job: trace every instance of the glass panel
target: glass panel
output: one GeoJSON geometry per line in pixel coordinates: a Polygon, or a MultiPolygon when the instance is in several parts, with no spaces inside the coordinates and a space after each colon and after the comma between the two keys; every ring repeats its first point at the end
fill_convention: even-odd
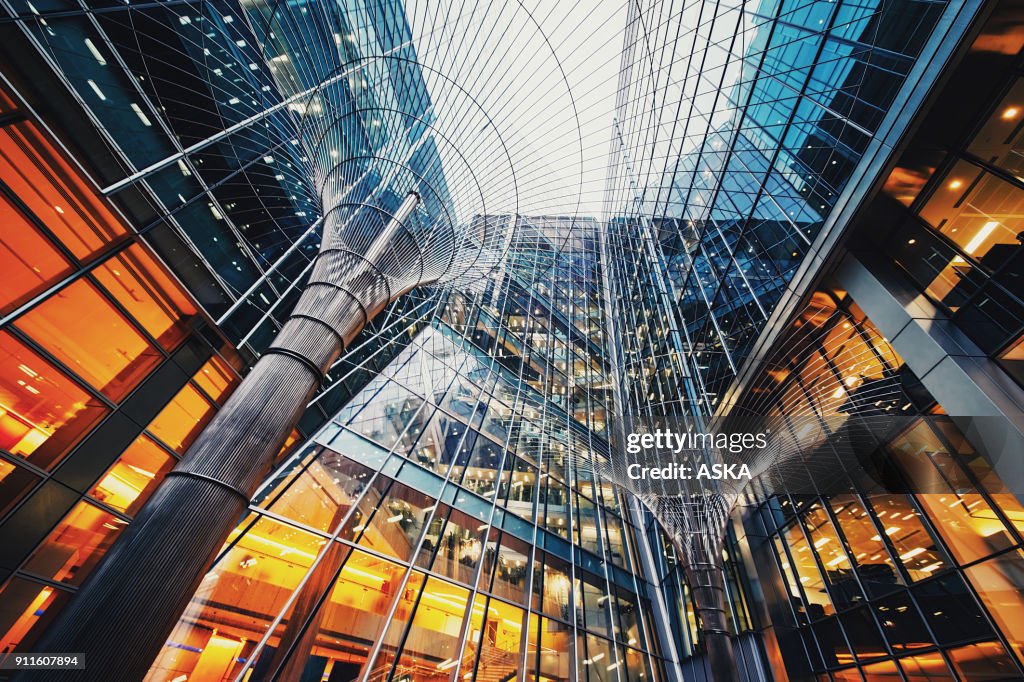
{"type": "Polygon", "coordinates": [[[942,181],[921,211],[922,218],[961,247],[964,253],[977,259],[989,271],[998,270],[1020,247],[1015,235],[1021,231],[1024,212],[1024,192],[970,163],[960,160],[942,181]]]}
{"type": "Polygon", "coordinates": [[[72,270],[71,264],[57,250],[11,203],[5,196],[0,195],[0,224],[3,228],[0,238],[0,310],[9,310],[37,294],[72,270]]]}
{"type": "Polygon", "coordinates": [[[799,527],[794,526],[785,531],[784,536],[794,563],[794,569],[808,602],[807,612],[812,620],[836,613],[830,598],[812,552],[810,545],[799,527]]]}
{"type": "MultiPolygon", "coordinates": [[[[477,664],[481,641],[484,631],[483,623],[487,608],[486,608],[488,596],[478,593],[473,600],[472,612],[469,616],[469,629],[456,680],[468,680],[473,679],[473,672],[477,664]]],[[[455,660],[448,660],[438,664],[439,669],[447,669],[454,666],[455,660]]]]}
{"type": "Polygon", "coordinates": [[[841,615],[840,619],[856,658],[860,661],[873,660],[888,655],[883,639],[868,607],[863,607],[841,615]]]}
{"type": "Polygon", "coordinates": [[[92,284],[84,280],[78,280],[51,296],[17,320],[15,324],[80,376],[115,401],[121,399],[150,371],[164,358],[92,284]]]}
{"type": "Polygon", "coordinates": [[[565,682],[570,679],[570,670],[575,659],[573,652],[571,629],[568,625],[552,619],[540,617],[538,621],[540,635],[539,650],[539,671],[541,680],[551,680],[559,682],[565,682]]]}
{"type": "Polygon", "coordinates": [[[943,419],[933,423],[952,445],[960,459],[969,468],[980,483],[980,487],[985,490],[998,508],[1006,515],[1010,522],[1019,532],[1024,532],[1024,506],[1013,492],[1009,490],[984,457],[977,453],[960,431],[954,424],[943,419]]]}
{"type": "Polygon", "coordinates": [[[1024,79],[1018,78],[972,141],[968,149],[973,155],[1005,170],[1018,177],[1024,177],[1024,126],[1020,125],[1024,112],[1024,79]]]}
{"type": "Polygon", "coordinates": [[[914,587],[913,593],[932,631],[940,644],[948,644],[990,638],[994,636],[991,626],[959,573],[951,573],[933,580],[926,581],[914,587]]]}
{"type": "Polygon", "coordinates": [[[24,566],[24,570],[56,581],[79,585],[102,557],[126,522],[82,500],[77,504],[34,552],[24,566]]]}
{"type": "MultiPolygon", "coordinates": [[[[306,575],[325,540],[319,537],[266,518],[259,518],[226,553],[206,575],[145,679],[155,681],[186,679],[199,681],[233,679],[298,585],[306,575]]],[[[286,625],[277,627],[268,644],[269,648],[277,646],[286,631],[286,625]]]]}
{"type": "Polygon", "coordinates": [[[1006,350],[1000,356],[998,361],[1020,384],[1024,385],[1024,335],[1022,335],[1006,350]]]}
{"type": "Polygon", "coordinates": [[[874,494],[868,496],[884,529],[884,533],[892,544],[899,559],[913,581],[920,580],[949,565],[939,545],[922,521],[920,512],[912,506],[906,495],[890,494],[874,494]]]}
{"type": "Polygon", "coordinates": [[[954,649],[947,652],[959,677],[962,682],[989,682],[993,680],[1003,680],[1020,679],[1021,673],[1019,669],[1008,654],[1001,643],[993,641],[979,643],[954,649]]]}
{"type": "Polygon", "coordinates": [[[61,458],[74,444],[104,416],[108,409],[100,402],[6,332],[0,332],[0,446],[9,452],[27,458],[37,466],[48,468],[61,458]]]}
{"type": "MultiPolygon", "coordinates": [[[[419,682],[444,682],[448,680],[459,652],[459,638],[462,622],[468,606],[468,590],[430,576],[423,590],[409,631],[403,644],[400,658],[396,665],[396,679],[406,676],[419,682]]],[[[489,629],[495,621],[490,614],[494,607],[489,607],[483,634],[483,646],[488,646],[489,640],[497,634],[489,629]]]]}
{"type": "Polygon", "coordinates": [[[28,207],[77,258],[84,258],[114,241],[116,237],[125,234],[124,228],[73,167],[66,163],[54,147],[50,145],[31,123],[21,123],[0,129],[0,177],[28,207]]]}
{"type": "Polygon", "coordinates": [[[0,591],[0,649],[0,653],[9,653],[15,651],[29,651],[34,643],[45,630],[70,596],[68,592],[20,578],[12,578],[0,591]]]}
{"type": "Polygon", "coordinates": [[[275,513],[325,532],[333,532],[362,493],[373,474],[371,470],[328,449],[322,449],[313,462],[288,484],[275,486],[281,492],[272,498],[268,508],[275,513]]]}
{"type": "Polygon", "coordinates": [[[150,424],[147,430],[179,454],[184,454],[188,448],[212,417],[215,411],[214,407],[193,385],[187,384],[150,424]]]}
{"type": "Polygon", "coordinates": [[[491,599],[486,610],[482,638],[480,660],[476,680],[489,679],[515,679],[515,674],[521,670],[519,651],[523,636],[524,618],[525,612],[520,608],[495,599],[491,599]]]}
{"type": "MultiPolygon", "coordinates": [[[[522,603],[525,597],[530,548],[528,544],[506,533],[502,535],[501,542],[497,548],[495,556],[488,556],[488,560],[495,562],[493,580],[490,589],[493,594],[502,598],[518,603],[522,603]]],[[[490,546],[487,551],[493,551],[490,546]]]]}
{"type": "Polygon", "coordinates": [[[866,666],[863,670],[864,675],[869,682],[881,682],[887,680],[894,680],[901,681],[902,677],[894,661],[884,661],[882,662],[866,666]]]}
{"type": "Polygon", "coordinates": [[[188,335],[188,322],[198,312],[181,289],[140,245],[135,245],[120,254],[105,261],[93,270],[93,274],[100,282],[142,327],[166,349],[174,349],[188,335]]]}
{"type": "Polygon", "coordinates": [[[134,441],[124,452],[113,466],[89,493],[92,497],[129,515],[133,515],[141,506],[174,464],[176,460],[152,440],[144,435],[134,441]]]}
{"type": "MultiPolygon", "coordinates": [[[[381,638],[381,648],[377,657],[373,662],[371,676],[375,674],[387,677],[388,673],[395,665],[402,642],[402,636],[414,610],[417,606],[417,599],[424,584],[425,578],[424,574],[414,571],[410,576],[400,597],[394,614],[386,620],[387,630],[381,638]]],[[[423,599],[432,604],[429,615],[447,623],[448,619],[454,619],[456,610],[460,619],[465,610],[467,593],[452,585],[443,584],[433,578],[434,597],[428,599],[425,594],[423,599]]],[[[450,642],[450,637],[439,637],[438,640],[450,642]]],[[[441,671],[446,680],[451,671],[441,671]]],[[[445,659],[439,659],[433,669],[437,670],[436,666],[445,659]]],[[[424,620],[429,616],[425,610],[424,620]]],[[[418,638],[415,644],[421,644],[418,638]]],[[[400,670],[404,673],[409,670],[400,670]]]]}
{"type": "Polygon", "coordinates": [[[194,376],[193,380],[214,400],[220,402],[240,381],[237,375],[224,360],[217,356],[212,356],[194,376]]]}
{"type": "MultiPolygon", "coordinates": [[[[472,517],[452,509],[440,535],[436,540],[436,552],[431,568],[435,572],[467,584],[472,584],[476,574],[475,570],[482,553],[482,535],[487,526],[472,517]]],[[[430,540],[424,544],[419,563],[424,566],[424,557],[429,558],[428,542],[434,542],[430,540]]]]}
{"type": "Polygon", "coordinates": [[[578,626],[585,624],[586,629],[599,634],[607,636],[611,636],[611,627],[607,593],[605,580],[585,572],[577,571],[576,588],[575,592],[577,615],[576,622],[578,626]]]}
{"type": "Polygon", "coordinates": [[[583,659],[580,675],[581,680],[585,678],[588,682],[613,682],[619,678],[616,671],[617,664],[611,643],[604,639],[593,635],[586,635],[586,651],[587,657],[583,659]]]}
{"type": "Polygon", "coordinates": [[[825,511],[818,502],[814,502],[803,517],[803,520],[813,547],[824,569],[826,579],[837,608],[842,609],[852,607],[863,601],[863,597],[853,573],[852,566],[836,530],[825,511]]]}
{"type": "Polygon", "coordinates": [[[1024,653],[1024,552],[1019,550],[990,559],[965,570],[967,577],[1000,630],[1020,658],[1024,653]]]}
{"type": "Polygon", "coordinates": [[[1008,548],[1015,543],[1008,530],[983,497],[975,491],[975,486],[938,438],[925,422],[920,422],[892,443],[891,449],[908,475],[912,489],[925,492],[916,498],[928,514],[938,532],[946,542],[952,554],[962,563],[968,563],[1008,548]]]}
{"type": "Polygon", "coordinates": [[[944,659],[938,652],[899,659],[899,663],[908,682],[935,682],[954,679],[944,659]]]}
{"type": "Polygon", "coordinates": [[[539,592],[543,589],[541,608],[544,612],[567,621],[571,621],[570,600],[571,585],[569,577],[569,565],[565,562],[550,555],[545,555],[544,565],[542,570],[539,561],[535,560],[534,591],[539,592]]]}
{"type": "Polygon", "coordinates": [[[378,505],[369,520],[362,523],[357,543],[402,560],[411,560],[414,548],[422,533],[424,521],[429,514],[428,507],[434,507],[436,501],[420,492],[399,483],[393,483],[383,501],[378,505]]]}
{"type": "Polygon", "coordinates": [[[876,616],[891,647],[897,654],[931,646],[934,642],[909,595],[904,591],[884,598],[874,605],[876,616]]]}

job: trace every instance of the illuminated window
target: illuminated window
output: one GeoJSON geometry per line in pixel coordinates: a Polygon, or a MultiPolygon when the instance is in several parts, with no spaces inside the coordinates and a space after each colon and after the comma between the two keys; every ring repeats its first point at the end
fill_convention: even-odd
{"type": "Polygon", "coordinates": [[[15,325],[90,383],[112,399],[121,399],[161,361],[162,356],[128,320],[87,280],[78,280],[53,295],[16,320],[15,325]]]}
{"type": "Polygon", "coordinates": [[[1003,680],[1020,679],[1021,672],[1012,660],[1001,643],[994,641],[988,641],[961,647],[947,652],[960,678],[966,681],[1003,680]]]}
{"type": "Polygon", "coordinates": [[[802,518],[813,548],[823,567],[825,577],[840,608],[848,607],[862,601],[863,597],[852,569],[852,565],[836,530],[825,511],[819,503],[814,503],[802,518]]]}
{"type": "Polygon", "coordinates": [[[524,602],[530,549],[526,543],[507,533],[502,535],[499,545],[495,540],[498,531],[491,530],[492,539],[488,543],[484,555],[485,565],[480,577],[480,589],[487,590],[500,597],[518,603],[524,602]],[[493,582],[490,581],[493,569],[493,582]]]}
{"type": "Polygon", "coordinates": [[[213,356],[202,367],[192,379],[213,399],[219,402],[236,386],[239,380],[236,374],[224,360],[217,356],[213,356]]]}
{"type": "Polygon", "coordinates": [[[1016,237],[1024,228],[1024,191],[965,161],[959,161],[938,185],[934,194],[921,210],[921,217],[937,230],[961,247],[964,253],[979,260],[982,266],[991,271],[998,269],[1020,246],[1016,237]]]}
{"type": "Polygon", "coordinates": [[[32,645],[47,627],[69,597],[70,593],[50,586],[46,586],[20,578],[13,578],[0,591],[0,652],[24,651],[30,650],[32,645]]]}
{"type": "Polygon", "coordinates": [[[114,465],[89,493],[92,497],[131,516],[136,512],[175,463],[172,457],[149,438],[143,435],[134,441],[124,452],[114,465]]]}
{"type": "MultiPolygon", "coordinates": [[[[349,526],[357,522],[353,530],[358,533],[358,544],[370,547],[379,552],[405,560],[409,560],[424,529],[424,519],[429,517],[428,508],[437,505],[436,501],[420,492],[399,483],[393,483],[384,498],[372,508],[372,514],[368,514],[369,518],[361,521],[354,516],[349,522],[349,526]]],[[[424,548],[432,541],[428,538],[424,542],[424,548]]],[[[365,509],[361,503],[360,510],[365,509]]]]}
{"type": "Polygon", "coordinates": [[[0,332],[0,446],[9,452],[26,458],[41,467],[50,467],[64,455],[105,415],[107,409],[84,390],[6,332],[0,332]]]}
{"type": "Polygon", "coordinates": [[[542,569],[538,556],[534,563],[534,581],[533,586],[534,592],[539,594],[543,590],[540,607],[543,612],[565,620],[571,620],[571,583],[569,577],[569,567],[567,563],[549,554],[544,554],[544,564],[542,569]]]}
{"type": "Polygon", "coordinates": [[[998,556],[966,569],[967,578],[977,592],[981,600],[1019,658],[1024,657],[1024,575],[1021,571],[1021,567],[1024,562],[1024,552],[1019,550],[998,556]]]}
{"type": "Polygon", "coordinates": [[[1007,548],[1015,543],[1009,531],[989,504],[976,490],[975,486],[926,422],[921,421],[894,441],[890,447],[908,475],[912,488],[923,492],[917,499],[932,521],[937,531],[945,540],[952,554],[962,563],[968,563],[1007,548]]]}
{"type": "Polygon", "coordinates": [[[125,229],[97,196],[94,190],[39,132],[32,123],[19,123],[0,129],[0,177],[28,207],[76,257],[83,259],[114,242],[117,237],[127,234],[125,229]]]}
{"type": "MultiPolygon", "coordinates": [[[[483,533],[486,529],[486,525],[470,516],[452,509],[440,535],[434,537],[428,532],[418,564],[425,565],[429,559],[430,548],[434,550],[434,558],[431,566],[433,571],[463,583],[471,584],[476,572],[476,567],[481,557],[483,550],[481,539],[483,533]]],[[[438,527],[443,519],[436,514],[435,521],[438,527]]]]}
{"type": "Polygon", "coordinates": [[[148,431],[174,450],[180,454],[184,453],[213,416],[215,408],[192,384],[187,384],[148,426],[148,431]]]}
{"type": "Polygon", "coordinates": [[[174,349],[188,334],[188,320],[198,313],[181,289],[163,270],[141,246],[135,245],[120,254],[108,259],[93,270],[94,275],[140,325],[166,349],[174,349]]]}
{"type": "MultiPolygon", "coordinates": [[[[264,634],[270,622],[286,609],[287,600],[308,572],[323,543],[322,538],[266,518],[259,518],[224,554],[212,570],[206,573],[195,597],[190,602],[151,668],[157,679],[187,679],[198,680],[233,678],[264,634]]],[[[286,634],[288,625],[302,625],[286,621],[273,632],[270,647],[276,646],[286,634]]]]}
{"type": "Polygon", "coordinates": [[[835,613],[835,609],[815,560],[814,552],[799,527],[793,526],[784,532],[784,537],[794,564],[793,568],[806,596],[807,604],[807,612],[812,620],[835,613]]]}
{"type": "MultiPolygon", "coordinates": [[[[435,619],[448,628],[452,619],[461,624],[466,608],[466,591],[436,579],[430,579],[430,587],[420,595],[426,578],[422,572],[413,571],[405,585],[401,585],[403,567],[353,552],[341,573],[341,577],[331,597],[331,606],[338,606],[325,616],[317,644],[321,644],[321,652],[355,663],[361,658],[365,662],[368,649],[352,651],[352,647],[340,648],[336,633],[343,632],[362,641],[381,642],[381,652],[370,668],[383,671],[391,668],[397,656],[404,632],[419,601],[424,610],[418,628],[437,626],[435,619]],[[385,617],[386,611],[397,598],[397,604],[391,617],[385,617]]],[[[445,649],[451,646],[450,630],[435,633],[436,641],[445,649]]],[[[445,669],[437,672],[443,678],[435,681],[432,676],[423,679],[438,682],[448,679],[452,671],[445,669]]],[[[344,675],[340,679],[355,679],[356,675],[344,675]]],[[[430,666],[437,671],[437,661],[430,666]]]]}
{"type": "Polygon", "coordinates": [[[330,450],[313,449],[319,454],[314,461],[294,475],[287,471],[279,471],[280,481],[274,486],[276,490],[268,506],[271,511],[325,532],[333,532],[366,487],[374,472],[367,468],[330,450]]]}
{"type": "Polygon", "coordinates": [[[78,503],[30,557],[23,570],[57,581],[79,586],[125,526],[125,522],[87,502],[83,501],[78,503]]]}
{"type": "MultiPolygon", "coordinates": [[[[397,664],[398,669],[412,669],[420,661],[429,662],[427,668],[416,677],[424,682],[447,682],[458,656],[462,622],[469,605],[469,594],[468,590],[431,576],[427,578],[408,632],[405,637],[397,664]]],[[[496,652],[496,665],[507,664],[501,655],[514,646],[517,655],[521,632],[522,612],[514,607],[502,604],[501,610],[492,599],[484,624],[483,635],[484,646],[492,650],[499,644],[502,648],[496,652]],[[513,620],[518,615],[519,621],[513,620]]],[[[391,627],[384,639],[384,655],[391,649],[395,628],[391,627]]]]}
{"type": "Polygon", "coordinates": [[[1024,112],[1024,79],[1017,78],[1004,97],[995,108],[991,116],[987,119],[970,144],[968,149],[973,155],[1005,170],[1018,177],[1024,176],[1024,164],[1021,157],[1024,150],[1024,129],[1020,125],[1024,112]]]}
{"type": "Polygon", "coordinates": [[[539,679],[556,680],[560,682],[564,682],[571,679],[570,668],[575,666],[576,659],[573,655],[572,632],[571,628],[558,621],[547,618],[534,618],[530,621],[537,624],[530,627],[531,644],[528,648],[529,654],[538,656],[538,667],[539,679]],[[540,637],[535,637],[534,632],[535,627],[540,637]]]}
{"type": "Polygon", "coordinates": [[[906,677],[908,682],[929,682],[942,679],[949,679],[951,675],[943,657],[936,652],[929,654],[923,654],[900,659],[899,663],[906,677]]]}
{"type": "Polygon", "coordinates": [[[71,264],[59,252],[11,203],[6,197],[0,194],[0,223],[4,226],[0,234],[0,309],[9,310],[33,296],[71,271],[71,264]]]}
{"type": "Polygon", "coordinates": [[[897,557],[914,581],[926,578],[949,565],[939,544],[924,524],[919,511],[913,507],[906,495],[892,494],[874,494],[867,496],[883,528],[883,533],[894,548],[897,557]]]}

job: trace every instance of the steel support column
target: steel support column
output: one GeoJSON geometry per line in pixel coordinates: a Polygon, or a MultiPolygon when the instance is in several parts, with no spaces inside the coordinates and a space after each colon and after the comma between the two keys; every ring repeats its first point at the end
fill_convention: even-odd
{"type": "Polygon", "coordinates": [[[398,295],[380,264],[419,202],[419,196],[411,192],[366,253],[354,253],[344,242],[341,227],[325,221],[322,243],[309,281],[292,314],[273,343],[113,546],[36,647],[36,651],[84,653],[87,669],[48,673],[47,680],[96,680],[101,682],[142,680],[231,532],[247,509],[250,499],[305,410],[326,372],[364,325],[398,295]]]}

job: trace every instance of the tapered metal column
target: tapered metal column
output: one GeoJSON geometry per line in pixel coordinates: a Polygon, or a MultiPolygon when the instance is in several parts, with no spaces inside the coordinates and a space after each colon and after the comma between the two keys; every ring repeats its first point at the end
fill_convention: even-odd
{"type": "MultiPolygon", "coordinates": [[[[130,682],[143,679],[224,542],[246,510],[251,497],[302,414],[328,368],[368,321],[403,291],[392,291],[386,268],[395,268],[394,260],[382,267],[385,255],[419,202],[419,196],[411,192],[365,254],[354,253],[344,241],[341,226],[324,223],[324,235],[310,279],[295,309],[274,342],[132,522],[34,650],[41,652],[73,652],[86,654],[86,671],[46,672],[47,680],[130,682]]],[[[402,263],[414,269],[420,262],[402,263]]]]}
{"type": "Polygon", "coordinates": [[[711,556],[691,556],[685,561],[684,572],[692,593],[694,605],[712,679],[718,682],[730,681],[739,679],[732,639],[728,626],[726,610],[723,569],[721,560],[714,562],[711,556]]]}
{"type": "Polygon", "coordinates": [[[671,495],[649,497],[644,501],[671,538],[679,554],[686,580],[691,592],[699,629],[712,679],[716,682],[731,682],[740,680],[726,609],[724,578],[723,544],[730,506],[724,498],[713,493],[707,493],[703,498],[696,498],[671,495]]]}

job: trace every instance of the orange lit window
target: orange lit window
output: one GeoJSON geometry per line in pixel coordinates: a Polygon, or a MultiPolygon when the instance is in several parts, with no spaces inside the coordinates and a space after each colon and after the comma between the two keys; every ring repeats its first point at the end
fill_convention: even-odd
{"type": "Polygon", "coordinates": [[[134,245],[122,253],[105,261],[93,271],[94,275],[107,290],[116,298],[132,317],[167,349],[175,348],[188,334],[188,320],[198,312],[179,287],[140,245],[134,245]]]}
{"type": "MultiPolygon", "coordinates": [[[[284,622],[278,625],[264,652],[272,659],[281,642],[295,641],[298,629],[290,619],[293,608],[304,609],[316,601],[299,599],[299,604],[288,605],[288,600],[306,576],[324,541],[321,537],[266,518],[261,519],[247,528],[236,544],[225,546],[224,554],[212,570],[206,573],[200,586],[168,638],[146,679],[199,681],[236,679],[242,666],[277,615],[284,612],[284,622]]],[[[331,633],[331,643],[339,634],[349,632],[361,622],[358,615],[349,610],[331,633]]],[[[336,563],[330,566],[326,583],[338,568],[336,563]]],[[[253,675],[251,679],[268,679],[261,675],[253,675]]],[[[305,662],[308,651],[303,651],[301,661],[305,662]]],[[[321,593],[315,592],[309,596],[318,597],[321,593]]]]}
{"type": "Polygon", "coordinates": [[[69,596],[67,592],[20,578],[14,578],[4,586],[0,594],[0,652],[23,651],[31,650],[31,646],[62,606],[69,596]]]}
{"type": "Polygon", "coordinates": [[[213,356],[202,367],[192,379],[213,399],[220,402],[239,381],[237,376],[224,360],[217,356],[213,356]]]}
{"type": "Polygon", "coordinates": [[[105,415],[107,409],[80,387],[7,333],[0,333],[0,447],[14,454],[28,458],[40,467],[49,467],[62,457],[91,428],[105,415]]]}
{"type": "Polygon", "coordinates": [[[8,310],[30,298],[71,270],[70,264],[56,249],[25,217],[6,197],[0,195],[0,282],[0,309],[8,310]]]}
{"type": "MultiPolygon", "coordinates": [[[[997,270],[1012,257],[1019,245],[1016,235],[1021,232],[1024,213],[1024,191],[966,161],[959,161],[945,177],[920,212],[922,218],[961,247],[966,254],[975,258],[989,271],[997,270]]],[[[964,264],[963,258],[953,263],[964,264]]]]}
{"type": "Polygon", "coordinates": [[[78,503],[32,555],[24,567],[26,571],[61,582],[77,585],[81,583],[116,538],[118,532],[125,527],[125,522],[87,502],[78,503]]]}
{"type": "Polygon", "coordinates": [[[1021,572],[1021,567],[1024,562],[1024,552],[1018,551],[1000,555],[965,569],[968,579],[977,592],[999,629],[1019,658],[1024,656],[1024,576],[1021,572]]]}
{"type": "Polygon", "coordinates": [[[98,251],[126,233],[125,229],[94,193],[93,189],[82,178],[79,172],[63,160],[60,154],[40,133],[32,123],[21,123],[0,129],[0,177],[40,220],[79,258],[84,258],[98,251]]]}
{"type": "Polygon", "coordinates": [[[956,670],[963,680],[1007,680],[1016,679],[1019,673],[1017,667],[1001,643],[994,641],[973,644],[950,650],[947,652],[956,670]]]}
{"type": "Polygon", "coordinates": [[[151,439],[143,435],[133,442],[104,477],[90,492],[91,497],[128,514],[134,514],[143,503],[174,464],[175,460],[151,439]]]}
{"type": "Polygon", "coordinates": [[[183,454],[198,435],[214,413],[214,407],[196,388],[188,383],[172,401],[149,425],[149,431],[167,445],[176,451],[183,454]]]}
{"type": "Polygon", "coordinates": [[[84,280],[78,280],[49,298],[18,319],[15,324],[77,373],[112,399],[119,400],[161,361],[162,356],[92,284],[84,280]]]}

